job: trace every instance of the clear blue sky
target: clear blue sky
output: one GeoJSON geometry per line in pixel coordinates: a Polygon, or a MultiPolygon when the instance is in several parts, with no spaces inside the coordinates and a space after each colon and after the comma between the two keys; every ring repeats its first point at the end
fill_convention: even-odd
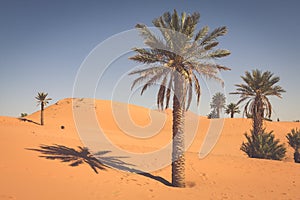
{"type": "MultiPolygon", "coordinates": [[[[0,0],[0,90],[1,94],[0,103],[0,115],[11,116],[19,116],[21,112],[31,113],[39,109],[36,105],[34,97],[39,91],[48,92],[53,99],[52,103],[64,98],[72,96],[73,86],[78,69],[83,61],[93,48],[103,41],[115,34],[134,28],[136,23],[143,23],[151,26],[152,19],[159,16],[166,11],[171,11],[175,8],[180,12],[185,11],[189,13],[196,11],[201,13],[201,19],[197,29],[207,24],[212,29],[225,24],[230,32],[220,40],[222,47],[230,50],[232,54],[219,62],[230,67],[232,71],[222,73],[228,103],[237,101],[238,96],[227,95],[235,89],[233,85],[241,82],[240,76],[247,70],[258,69],[272,71],[281,78],[280,84],[287,90],[281,101],[271,97],[274,107],[274,120],[278,117],[282,120],[293,120],[300,119],[299,101],[300,97],[298,86],[299,82],[300,30],[299,22],[300,16],[300,4],[298,0],[267,0],[263,1],[257,0],[246,1],[214,0],[181,1],[177,0],[167,1],[67,1],[48,1],[40,0],[32,1],[0,0]]],[[[199,113],[206,115],[209,111],[209,106],[202,106],[199,113]]],[[[144,98],[152,98],[144,106],[149,106],[151,102],[155,102],[155,98],[148,94],[144,98]]],[[[201,99],[209,104],[209,97],[201,99]]],[[[124,101],[116,98],[117,101],[124,101]]],[[[101,86],[105,87],[105,82],[101,86]]],[[[133,99],[130,103],[135,103],[133,99]]]]}

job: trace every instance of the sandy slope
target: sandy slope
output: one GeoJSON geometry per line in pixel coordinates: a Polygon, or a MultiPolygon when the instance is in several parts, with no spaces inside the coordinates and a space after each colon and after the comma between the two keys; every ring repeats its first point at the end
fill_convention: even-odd
{"type": "MultiPolygon", "coordinates": [[[[198,154],[209,127],[212,121],[204,118],[199,118],[191,113],[187,113],[186,129],[188,134],[196,130],[196,135],[186,157],[186,163],[187,188],[183,189],[173,188],[166,185],[171,179],[169,166],[153,172],[143,175],[107,168],[96,173],[85,161],[77,166],[68,166],[73,162],[61,162],[61,160],[52,160],[41,157],[43,153],[29,149],[41,150],[40,145],[44,145],[49,148],[53,148],[55,144],[61,145],[56,152],[71,153],[72,149],[78,150],[77,146],[83,146],[75,127],[73,119],[71,99],[65,99],[45,109],[45,126],[42,127],[35,123],[39,121],[39,112],[32,114],[26,118],[32,122],[6,117],[0,117],[0,148],[1,153],[0,172],[0,199],[123,199],[300,199],[300,166],[292,162],[292,149],[288,148],[287,158],[283,161],[275,161],[252,159],[247,158],[239,149],[240,145],[244,139],[243,133],[249,130],[251,126],[251,121],[246,119],[225,119],[220,138],[210,154],[203,159],[199,158],[198,154]],[[194,126],[199,121],[198,128],[194,126]]],[[[137,153],[154,151],[163,148],[170,142],[171,132],[171,111],[161,112],[148,110],[144,108],[106,101],[97,101],[95,105],[88,99],[77,99],[74,108],[85,110],[92,107],[96,110],[99,124],[113,144],[128,151],[137,153]],[[127,122],[124,114],[130,112],[131,120],[127,122]],[[118,124],[114,123],[114,119],[118,119],[118,124]],[[138,126],[133,126],[132,121],[138,126]],[[115,110],[113,115],[111,110],[115,110]],[[124,130],[129,133],[124,134],[124,130]]],[[[300,123],[284,122],[266,122],[267,130],[272,130],[281,141],[286,142],[285,135],[292,128],[300,127],[300,123]]],[[[103,154],[104,157],[115,156],[113,162],[123,161],[128,162],[126,158],[119,158],[112,153],[103,154]]],[[[74,157],[79,158],[84,154],[77,153],[74,157]]],[[[91,120],[87,118],[83,123],[89,124],[91,120]]],[[[146,163],[151,166],[158,163],[146,163]]]]}

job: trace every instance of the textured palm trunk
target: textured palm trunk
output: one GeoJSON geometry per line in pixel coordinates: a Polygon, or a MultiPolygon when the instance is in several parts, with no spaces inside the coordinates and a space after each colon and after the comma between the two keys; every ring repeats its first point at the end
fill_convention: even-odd
{"type": "Polygon", "coordinates": [[[220,118],[220,109],[218,107],[216,110],[217,114],[217,118],[220,118]]]}
{"type": "Polygon", "coordinates": [[[263,126],[263,109],[261,100],[258,96],[255,101],[256,101],[256,105],[253,113],[253,133],[256,135],[262,134],[263,126]]]}
{"type": "Polygon", "coordinates": [[[183,86],[183,82],[179,76],[175,82],[175,90],[173,100],[173,128],[172,126],[173,135],[172,164],[172,185],[175,187],[185,187],[185,154],[184,131],[184,103],[183,86]]]}
{"type": "Polygon", "coordinates": [[[253,117],[253,133],[256,135],[261,134],[262,130],[262,120],[260,116],[258,115],[260,114],[255,114],[253,117]]]}
{"type": "Polygon", "coordinates": [[[234,112],[231,112],[231,118],[234,118],[234,112]]]}
{"type": "Polygon", "coordinates": [[[44,105],[42,101],[41,106],[41,114],[40,119],[41,117],[40,121],[41,119],[41,123],[39,124],[44,125],[44,105]]]}

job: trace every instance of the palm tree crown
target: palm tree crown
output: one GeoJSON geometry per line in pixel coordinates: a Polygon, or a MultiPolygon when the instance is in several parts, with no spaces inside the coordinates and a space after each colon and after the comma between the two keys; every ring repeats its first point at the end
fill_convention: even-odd
{"type": "Polygon", "coordinates": [[[262,72],[256,69],[251,72],[253,73],[247,72],[249,71],[245,72],[245,76],[240,76],[246,84],[236,84],[237,91],[229,94],[239,94],[241,99],[239,100],[238,105],[242,102],[247,101],[245,106],[244,111],[246,115],[253,115],[257,111],[259,111],[259,105],[266,113],[262,112],[263,117],[271,118],[272,106],[267,96],[276,96],[282,99],[281,93],[286,92],[282,87],[274,84],[279,83],[280,77],[273,77],[273,75],[270,71],[262,72]]]}
{"type": "Polygon", "coordinates": [[[220,114],[223,108],[225,108],[226,98],[224,94],[219,92],[217,93],[213,96],[211,104],[210,103],[211,108],[212,108],[216,111],[217,117],[218,118],[220,118],[220,114]]]}
{"type": "Polygon", "coordinates": [[[49,102],[51,100],[52,100],[51,98],[47,98],[48,93],[40,92],[37,93],[39,94],[35,97],[38,103],[38,105],[42,105],[42,103],[45,107],[49,102]]]}
{"type": "Polygon", "coordinates": [[[143,83],[141,94],[151,86],[158,83],[160,84],[157,96],[157,104],[159,109],[169,108],[171,94],[173,94],[173,125],[172,129],[173,133],[172,170],[172,185],[178,187],[185,187],[184,176],[184,165],[185,161],[184,154],[184,111],[189,108],[192,98],[193,91],[195,91],[197,98],[198,105],[201,93],[199,79],[201,76],[214,79],[223,82],[216,74],[221,70],[229,70],[229,68],[216,64],[210,61],[229,55],[229,50],[215,49],[218,44],[217,38],[227,33],[227,27],[221,27],[209,32],[209,28],[205,26],[195,34],[195,29],[200,17],[200,13],[194,13],[190,15],[183,13],[179,17],[175,9],[173,14],[166,12],[160,17],[153,20],[153,25],[160,31],[162,38],[154,34],[146,25],[138,24],[136,26],[145,43],[150,48],[133,48],[136,54],[129,59],[148,65],[146,69],[139,69],[131,72],[130,75],[136,75],[140,76],[133,81],[132,89],[138,84],[143,83]]]}
{"type": "Polygon", "coordinates": [[[160,87],[157,94],[157,104],[160,109],[169,108],[169,103],[171,90],[175,88],[175,83],[181,78],[184,83],[184,96],[188,96],[185,108],[188,109],[192,99],[192,90],[195,89],[198,104],[200,97],[200,92],[199,76],[202,76],[223,82],[216,74],[221,70],[229,70],[229,68],[213,63],[207,62],[210,60],[227,56],[231,53],[227,50],[214,49],[219,43],[216,41],[217,37],[227,34],[227,27],[220,27],[209,33],[209,28],[205,26],[194,35],[195,29],[200,17],[199,13],[194,13],[188,16],[184,13],[181,14],[181,20],[175,9],[173,15],[168,12],[164,13],[163,16],[153,20],[154,26],[158,28],[163,35],[163,39],[159,38],[150,31],[145,25],[137,24],[136,27],[150,49],[140,48],[133,48],[137,54],[129,59],[143,63],[150,64],[149,68],[136,70],[130,73],[130,75],[136,74],[140,76],[132,83],[132,89],[137,83],[145,82],[141,94],[150,86],[160,81],[160,87]]]}
{"type": "Polygon", "coordinates": [[[231,103],[227,105],[225,111],[226,114],[230,114],[232,119],[233,117],[234,119],[234,114],[236,113],[240,113],[240,111],[238,105],[234,103],[231,103]]]}

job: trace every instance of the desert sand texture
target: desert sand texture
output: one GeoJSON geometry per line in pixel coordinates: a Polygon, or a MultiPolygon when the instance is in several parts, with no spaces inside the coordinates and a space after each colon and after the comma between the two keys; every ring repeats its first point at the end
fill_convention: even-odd
{"type": "Polygon", "coordinates": [[[116,147],[124,151],[141,155],[166,149],[171,140],[172,120],[171,110],[161,111],[150,110],[145,108],[127,104],[101,100],[81,99],[65,99],[45,108],[45,126],[39,126],[40,112],[33,113],[24,120],[10,117],[0,117],[0,146],[1,150],[0,175],[0,199],[42,200],[82,200],[152,199],[182,199],[186,200],[205,199],[264,199],[293,200],[300,199],[300,165],[293,162],[293,149],[288,147],[285,135],[293,128],[300,128],[300,123],[292,122],[265,122],[266,130],[273,130],[277,138],[287,146],[287,157],[282,161],[274,161],[248,158],[239,148],[244,139],[244,133],[251,129],[251,120],[238,118],[221,120],[221,134],[211,152],[204,158],[199,158],[199,153],[208,131],[218,131],[210,128],[216,121],[197,116],[189,111],[186,115],[186,140],[191,142],[186,154],[186,177],[187,187],[182,189],[169,186],[171,179],[171,165],[161,167],[159,162],[138,160],[143,167],[141,171],[135,170],[134,159],[109,151],[101,141],[93,144],[93,138],[88,135],[98,127],[89,126],[96,120],[108,140],[116,147]],[[90,109],[94,114],[96,119],[90,119],[90,109]],[[84,148],[87,144],[91,144],[88,150],[84,148]],[[124,170],[114,169],[118,166],[124,170]],[[74,114],[73,110],[81,111],[74,114]],[[79,127],[85,128],[84,133],[79,127]],[[94,158],[99,155],[99,160],[94,158]],[[144,173],[136,173],[144,170],[144,173]],[[93,151],[94,155],[88,153],[93,151]]]}

